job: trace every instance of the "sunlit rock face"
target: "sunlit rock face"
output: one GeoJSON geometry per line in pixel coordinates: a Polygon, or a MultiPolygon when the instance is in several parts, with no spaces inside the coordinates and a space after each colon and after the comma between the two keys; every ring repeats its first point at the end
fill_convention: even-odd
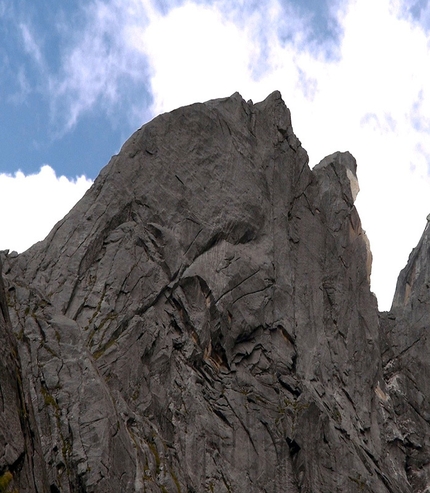
{"type": "MultiPolygon", "coordinates": [[[[13,491],[37,459],[37,473],[24,491],[76,492],[298,492],[424,492],[429,483],[429,365],[425,358],[427,292],[422,285],[428,277],[424,249],[414,273],[401,276],[393,313],[378,315],[376,300],[369,288],[371,253],[354,204],[358,189],[355,159],[348,153],[332,153],[311,171],[307,155],[293,131],[290,114],[277,91],[260,103],[245,102],[239,94],[179,109],[160,116],[137,131],[107,165],[85,196],[45,239],[21,255],[3,253],[5,323],[0,326],[3,335],[8,333],[16,367],[4,380],[12,383],[9,410],[1,422],[0,443],[11,452],[0,454],[0,474],[7,474],[7,491],[13,491]],[[9,421],[18,430],[16,443],[7,432],[9,421]],[[24,447],[30,436],[33,447],[24,447]],[[23,402],[27,412],[18,414],[23,402]]],[[[0,371],[11,367],[5,354],[0,371]]]]}

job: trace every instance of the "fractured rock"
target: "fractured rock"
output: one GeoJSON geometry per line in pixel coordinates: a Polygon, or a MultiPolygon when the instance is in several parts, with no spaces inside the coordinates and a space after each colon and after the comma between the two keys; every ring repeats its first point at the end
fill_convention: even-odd
{"type": "MultiPolygon", "coordinates": [[[[371,252],[354,203],[358,190],[355,159],[348,153],[335,153],[310,170],[307,154],[294,134],[289,111],[277,91],[260,104],[246,103],[239,94],[179,109],[156,118],[133,134],[101,173],[85,196],[45,239],[20,255],[3,255],[11,327],[15,335],[22,376],[22,393],[34,408],[34,419],[26,424],[40,440],[40,454],[50,492],[281,492],[418,492],[427,485],[427,442],[407,433],[407,419],[415,420],[410,430],[429,425],[425,418],[412,413],[410,406],[420,409],[429,385],[421,379],[407,404],[386,367],[395,359],[400,380],[409,378],[393,340],[398,335],[392,321],[403,308],[379,319],[375,297],[370,290],[371,252]]],[[[421,365],[429,370],[422,352],[421,365]]]]}

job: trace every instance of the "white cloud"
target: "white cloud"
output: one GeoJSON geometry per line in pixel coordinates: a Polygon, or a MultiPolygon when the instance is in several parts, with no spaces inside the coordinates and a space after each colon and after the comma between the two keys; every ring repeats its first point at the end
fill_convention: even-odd
{"type": "Polygon", "coordinates": [[[232,93],[251,79],[250,59],[256,54],[258,48],[248,34],[238,29],[233,23],[222,18],[221,13],[212,7],[191,4],[172,10],[167,16],[156,18],[145,31],[137,29],[129,32],[129,38],[135,48],[147,54],[152,69],[151,76],[151,91],[156,103],[152,110],[154,114],[197,101],[203,101],[212,97],[232,93]]]}
{"type": "Polygon", "coordinates": [[[70,180],[63,176],[57,177],[53,169],[49,165],[44,165],[37,174],[25,175],[20,171],[13,175],[0,174],[0,208],[3,212],[0,218],[0,229],[3,233],[0,237],[0,250],[6,249],[22,252],[38,241],[44,239],[56,222],[63,218],[91,185],[92,181],[82,176],[74,180],[70,180]]]}

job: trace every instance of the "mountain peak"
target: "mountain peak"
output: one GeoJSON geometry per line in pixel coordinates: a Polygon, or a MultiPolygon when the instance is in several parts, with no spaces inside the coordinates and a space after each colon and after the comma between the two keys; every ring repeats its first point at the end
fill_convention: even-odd
{"type": "MultiPolygon", "coordinates": [[[[354,202],[358,189],[355,160],[349,152],[332,154],[310,170],[307,154],[293,131],[290,112],[277,90],[260,103],[246,102],[239,94],[191,105],[159,116],[135,132],[104,169],[84,197],[42,242],[20,255],[3,255],[5,288],[0,290],[0,335],[5,341],[0,368],[12,384],[2,426],[13,425],[17,440],[4,433],[0,443],[9,452],[0,461],[0,479],[7,473],[7,488],[57,492],[268,491],[417,492],[427,484],[428,440],[406,430],[429,429],[418,409],[427,409],[426,383],[417,376],[423,370],[408,359],[407,373],[394,341],[396,312],[380,315],[369,285],[371,254],[354,202]],[[396,378],[414,376],[416,384],[411,395],[399,393],[396,378]]],[[[411,341],[406,320],[402,326],[405,350],[411,341]]]]}

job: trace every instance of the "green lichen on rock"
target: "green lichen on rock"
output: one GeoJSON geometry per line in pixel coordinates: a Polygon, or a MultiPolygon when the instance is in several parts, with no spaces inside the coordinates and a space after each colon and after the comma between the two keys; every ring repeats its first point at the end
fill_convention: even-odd
{"type": "Polygon", "coordinates": [[[8,470],[7,471],[3,473],[0,477],[0,493],[6,493],[10,492],[9,487],[13,479],[13,477],[12,473],[8,470]]]}

